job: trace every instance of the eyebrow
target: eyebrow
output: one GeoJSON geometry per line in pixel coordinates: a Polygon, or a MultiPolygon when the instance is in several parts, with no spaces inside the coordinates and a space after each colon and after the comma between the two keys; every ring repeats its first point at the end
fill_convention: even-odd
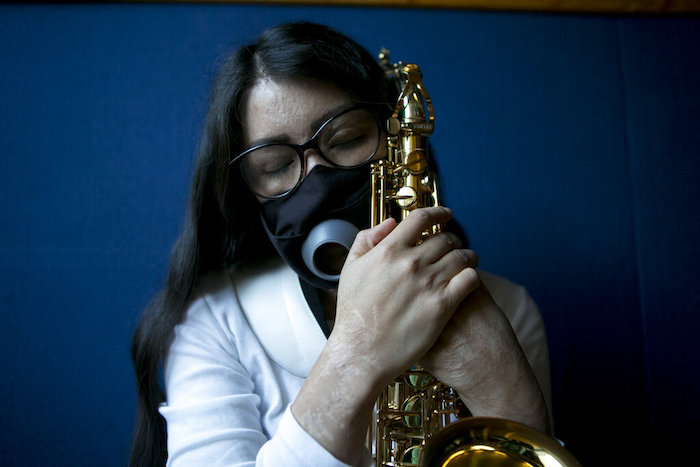
{"type": "MultiPolygon", "coordinates": [[[[340,114],[346,110],[357,104],[350,102],[352,103],[345,103],[329,110],[312,121],[309,126],[311,134],[315,134],[319,130],[320,126],[327,122],[330,119],[340,114]]],[[[282,134],[269,136],[256,139],[249,144],[246,150],[250,149],[254,147],[272,143],[291,143],[291,139],[289,135],[285,133],[282,134]]]]}

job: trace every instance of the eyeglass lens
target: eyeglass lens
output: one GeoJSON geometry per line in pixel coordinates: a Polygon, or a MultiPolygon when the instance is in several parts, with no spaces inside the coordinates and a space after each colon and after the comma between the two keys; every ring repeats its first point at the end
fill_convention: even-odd
{"type": "MultiPolygon", "coordinates": [[[[376,153],[379,143],[379,129],[375,115],[365,109],[355,109],[344,113],[328,121],[317,134],[315,138],[320,154],[333,165],[343,167],[354,167],[366,162],[376,153]]],[[[279,196],[293,189],[303,177],[302,156],[298,151],[298,146],[281,143],[272,143],[251,151],[242,158],[241,163],[242,174],[250,188],[256,193],[265,197],[279,196]]]]}

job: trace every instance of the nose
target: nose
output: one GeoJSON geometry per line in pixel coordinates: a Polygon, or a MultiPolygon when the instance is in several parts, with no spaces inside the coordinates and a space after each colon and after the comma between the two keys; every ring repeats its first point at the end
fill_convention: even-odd
{"type": "Polygon", "coordinates": [[[306,171],[305,176],[308,175],[311,170],[317,165],[321,165],[330,166],[318,153],[315,149],[309,148],[304,152],[304,156],[306,160],[306,171]]]}

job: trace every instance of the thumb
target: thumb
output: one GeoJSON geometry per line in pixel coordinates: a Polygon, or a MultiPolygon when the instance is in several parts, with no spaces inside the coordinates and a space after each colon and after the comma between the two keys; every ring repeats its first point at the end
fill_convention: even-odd
{"type": "Polygon", "coordinates": [[[360,231],[356,237],[350,250],[347,257],[347,261],[351,261],[364,255],[377,245],[381,241],[389,235],[393,231],[397,224],[393,218],[388,218],[381,223],[374,227],[369,229],[360,231]]]}

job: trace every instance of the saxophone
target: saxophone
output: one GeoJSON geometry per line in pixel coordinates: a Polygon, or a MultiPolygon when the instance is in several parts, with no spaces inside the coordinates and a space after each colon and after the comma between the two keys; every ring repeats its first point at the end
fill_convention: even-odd
{"type": "MultiPolygon", "coordinates": [[[[439,381],[419,366],[415,365],[382,390],[375,405],[373,422],[370,426],[367,443],[378,467],[401,466],[431,466],[456,467],[476,465],[523,466],[578,466],[578,462],[554,439],[532,428],[508,420],[480,417],[465,417],[468,413],[454,389],[439,381]]],[[[371,226],[377,225],[390,216],[401,222],[413,209],[439,205],[436,176],[428,167],[427,140],[434,128],[433,104],[423,85],[421,71],[416,64],[391,63],[388,50],[382,49],[379,55],[379,62],[390,80],[396,83],[399,96],[392,114],[387,121],[387,156],[371,165],[371,226]]],[[[445,226],[435,225],[422,233],[422,239],[441,232],[445,226]]]]}

